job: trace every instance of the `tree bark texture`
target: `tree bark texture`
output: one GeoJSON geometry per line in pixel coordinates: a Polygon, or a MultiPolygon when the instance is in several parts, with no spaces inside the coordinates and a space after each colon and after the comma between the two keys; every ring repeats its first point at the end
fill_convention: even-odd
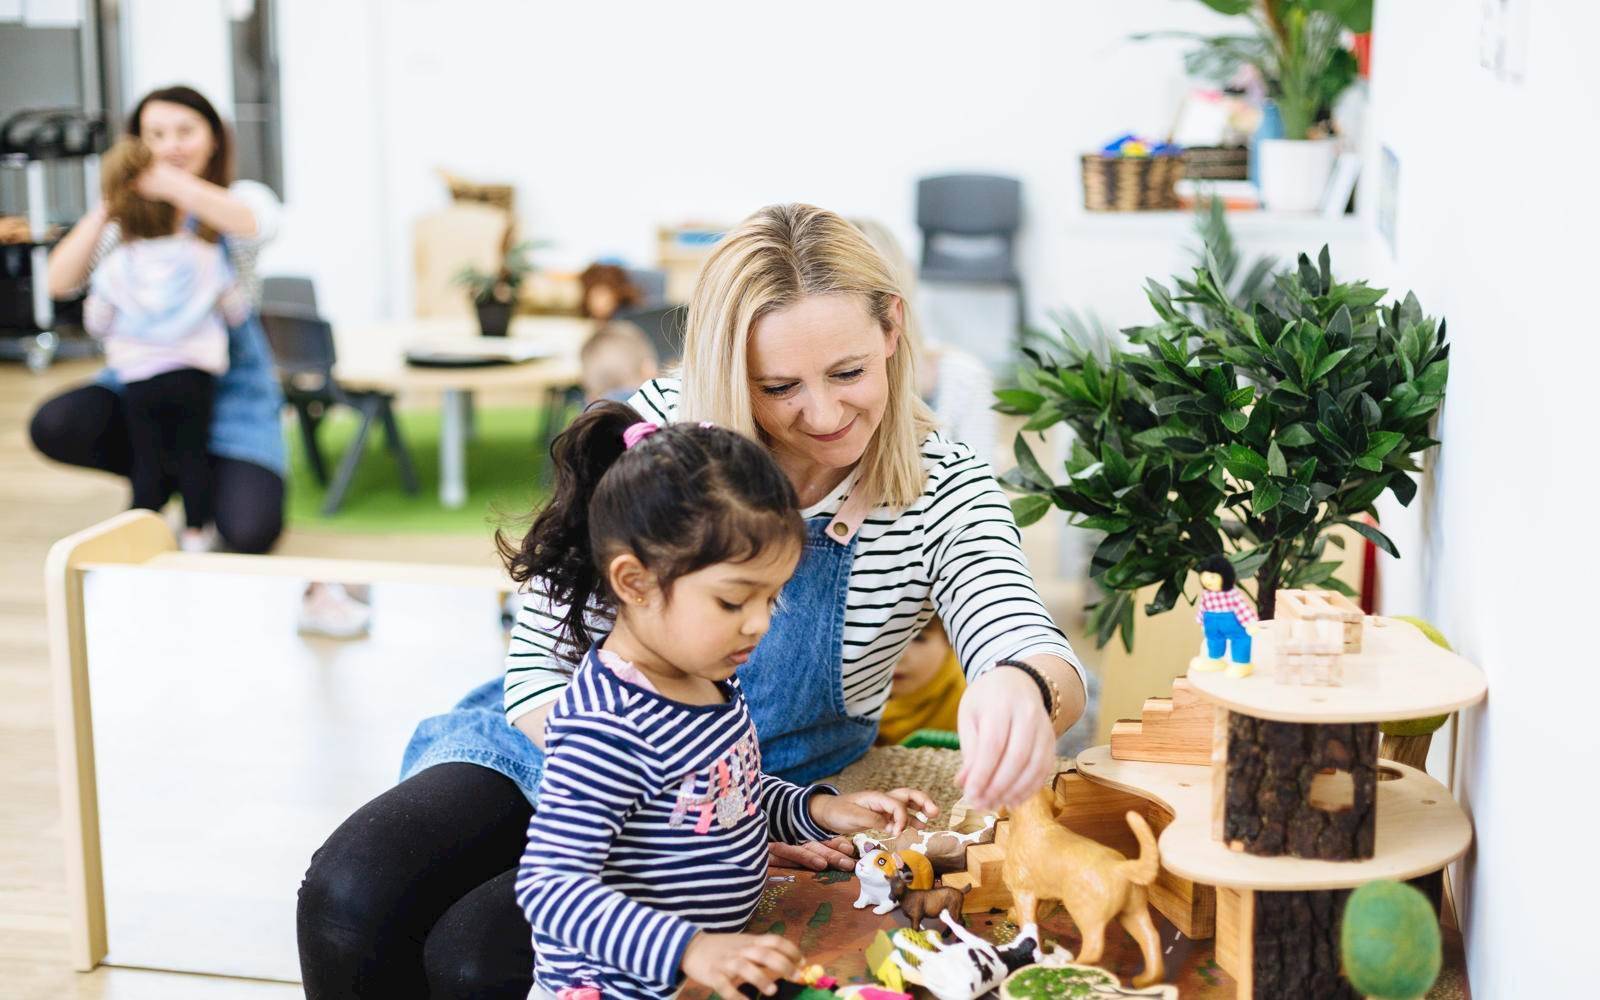
{"type": "Polygon", "coordinates": [[[1354,860],[1371,858],[1374,850],[1378,724],[1301,724],[1264,720],[1229,712],[1224,809],[1224,840],[1256,855],[1298,857],[1325,860],[1354,860]],[[1312,783],[1321,772],[1349,772],[1352,798],[1348,808],[1330,810],[1311,803],[1312,783]]]}
{"type": "Polygon", "coordinates": [[[1361,1000],[1361,996],[1341,974],[1340,931],[1343,911],[1350,889],[1322,891],[1256,892],[1255,899],[1252,976],[1254,1000],[1361,1000]]]}

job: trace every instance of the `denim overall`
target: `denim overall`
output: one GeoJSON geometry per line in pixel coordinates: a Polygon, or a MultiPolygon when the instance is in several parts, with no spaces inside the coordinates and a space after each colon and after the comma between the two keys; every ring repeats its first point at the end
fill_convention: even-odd
{"type": "MultiPolygon", "coordinates": [[[[228,328],[229,368],[217,380],[207,451],[214,456],[256,464],[284,478],[287,470],[287,456],[281,428],[282,394],[271,354],[257,311],[253,310],[242,324],[228,328]]],[[[105,368],[95,377],[95,383],[120,394],[123,385],[112,369],[105,368]]],[[[231,263],[231,251],[225,237],[222,243],[231,263]]]]}
{"type": "MultiPolygon", "coordinates": [[[[857,532],[866,507],[852,496],[836,518],[818,517],[808,521],[804,554],[794,575],[783,589],[770,628],[738,675],[760,742],[763,770],[796,783],[809,783],[835,773],[864,754],[877,736],[877,722],[850,717],[845,710],[842,679],[843,627],[857,532]]],[[[534,805],[543,768],[542,752],[504,717],[502,680],[495,679],[471,691],[451,712],[424,720],[417,728],[402,758],[401,781],[436,763],[467,762],[485,766],[511,778],[534,805]]]]}

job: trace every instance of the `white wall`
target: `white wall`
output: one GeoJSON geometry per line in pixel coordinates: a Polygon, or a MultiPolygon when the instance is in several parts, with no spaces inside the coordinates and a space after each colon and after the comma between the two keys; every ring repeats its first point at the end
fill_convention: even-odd
{"type": "Polygon", "coordinates": [[[1081,210],[1075,156],[1126,129],[1164,133],[1182,92],[1181,43],[1130,43],[1132,31],[1216,25],[1217,17],[1192,0],[1125,0],[1116,4],[1013,0],[990,3],[826,0],[800,5],[715,0],[693,3],[523,3],[504,0],[412,0],[404,3],[283,1],[280,16],[290,230],[266,262],[275,269],[311,272],[336,320],[407,315],[410,299],[410,222],[445,199],[434,168],[516,183],[524,231],[557,242],[545,259],[572,267],[605,253],[653,262],[656,225],[694,219],[731,223],[767,201],[808,200],[850,214],[878,216],[915,249],[914,180],[931,172],[974,169],[1014,174],[1026,182],[1027,219],[1022,260],[1036,315],[1057,304],[1095,302],[1129,323],[1147,316],[1139,288],[1149,260],[1106,262],[1071,225],[1081,210]]]}
{"type": "Polygon", "coordinates": [[[226,0],[122,0],[120,14],[124,31],[123,62],[123,93],[131,103],[152,89],[182,83],[198,88],[226,115],[233,102],[233,82],[226,0]]]}
{"type": "Polygon", "coordinates": [[[1599,656],[1582,623],[1592,620],[1593,571],[1600,558],[1591,516],[1595,492],[1591,395],[1600,354],[1588,314],[1600,219],[1593,197],[1593,129],[1600,120],[1600,75],[1591,52],[1600,24],[1593,4],[1533,2],[1530,8],[1526,80],[1500,83],[1478,64],[1480,4],[1437,0],[1379,0],[1372,94],[1374,135],[1400,158],[1397,255],[1376,254],[1390,288],[1414,288],[1428,313],[1448,317],[1452,369],[1432,473],[1410,517],[1394,510],[1383,519],[1401,542],[1404,559],[1385,571],[1387,609],[1424,614],[1489,675],[1489,701],[1462,717],[1456,776],[1460,797],[1475,818],[1476,844],[1457,877],[1473,994],[1486,997],[1554,996],[1578,982],[1590,936],[1578,903],[1594,899],[1597,881],[1589,854],[1598,813],[1594,804],[1599,656]]]}

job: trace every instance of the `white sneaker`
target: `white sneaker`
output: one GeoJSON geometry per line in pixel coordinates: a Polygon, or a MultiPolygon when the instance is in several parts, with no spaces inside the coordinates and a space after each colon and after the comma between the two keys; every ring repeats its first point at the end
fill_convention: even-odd
{"type": "Polygon", "coordinates": [[[338,639],[352,639],[366,635],[370,627],[372,608],[354,598],[341,583],[313,582],[303,597],[298,627],[299,633],[338,639]]]}

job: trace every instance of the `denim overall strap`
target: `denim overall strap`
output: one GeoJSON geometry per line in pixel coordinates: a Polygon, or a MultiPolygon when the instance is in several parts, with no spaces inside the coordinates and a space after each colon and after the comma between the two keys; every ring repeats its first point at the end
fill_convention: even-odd
{"type": "Polygon", "coordinates": [[[804,785],[836,773],[868,751],[877,734],[877,721],[854,718],[846,712],[842,676],[844,620],[856,539],[850,508],[861,506],[848,503],[837,518],[818,517],[808,521],[805,548],[799,567],[779,596],[779,610],[750,660],[737,671],[760,741],[763,771],[804,785]]]}

